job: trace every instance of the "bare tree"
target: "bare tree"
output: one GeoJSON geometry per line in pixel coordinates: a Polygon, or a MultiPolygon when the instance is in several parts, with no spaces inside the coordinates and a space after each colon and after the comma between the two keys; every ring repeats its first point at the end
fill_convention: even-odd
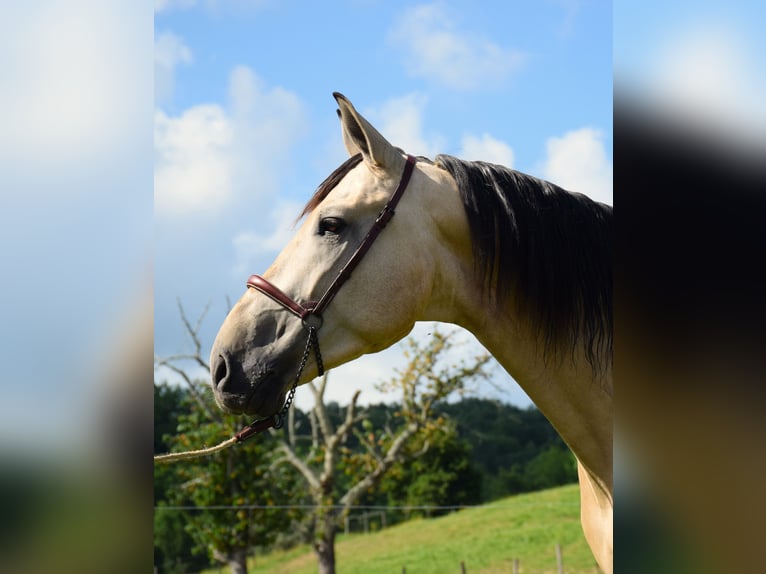
{"type": "MultiPolygon", "coordinates": [[[[374,430],[367,420],[366,414],[357,406],[360,390],[353,395],[340,424],[334,425],[325,399],[328,377],[307,384],[314,396],[314,407],[309,413],[309,435],[298,435],[294,408],[289,411],[285,432],[271,430],[271,438],[277,442],[278,454],[264,474],[276,479],[278,467],[285,463],[292,465],[303,479],[315,507],[310,522],[320,574],[335,574],[335,539],[342,520],[365,493],[376,487],[393,465],[419,457],[429,449],[429,436],[443,428],[445,421],[434,412],[435,405],[453,393],[462,391],[474,380],[485,377],[490,355],[484,354],[453,365],[442,365],[440,360],[452,346],[451,337],[435,330],[423,346],[412,337],[405,341],[406,367],[379,387],[396,395],[401,405],[385,428],[374,430]],[[336,485],[338,474],[345,468],[354,468],[352,480],[340,493],[336,485]],[[352,434],[363,448],[354,452],[345,446],[352,434]]],[[[189,374],[188,365],[193,364],[209,373],[209,366],[202,356],[202,345],[198,335],[207,308],[194,325],[189,321],[179,302],[180,315],[193,346],[193,352],[163,358],[155,357],[155,366],[169,368],[184,380],[196,407],[198,420],[176,438],[212,441],[213,436],[236,430],[237,422],[216,409],[209,396],[189,374]]],[[[221,454],[205,462],[206,469],[197,468],[198,481],[210,477],[204,488],[194,491],[209,503],[225,504],[225,500],[207,500],[206,491],[214,484],[228,483],[224,496],[232,500],[245,500],[241,495],[255,485],[233,481],[232,476],[246,473],[233,472],[236,466],[270,458],[259,447],[248,463],[243,458],[245,445],[221,454]]],[[[225,537],[214,536],[216,544],[201,534],[200,542],[207,543],[213,557],[229,564],[232,572],[245,573],[248,542],[240,543],[249,536],[238,536],[239,544],[224,543],[225,537]]],[[[220,528],[228,528],[204,514],[207,523],[196,531],[212,535],[220,528]]],[[[233,520],[228,529],[238,526],[243,533],[252,527],[250,520],[233,520]]],[[[287,489],[295,486],[283,476],[278,482],[287,489]]],[[[279,528],[275,525],[270,530],[275,533],[279,528]]]]}
{"type": "Polygon", "coordinates": [[[313,533],[313,547],[318,558],[320,574],[335,574],[335,539],[342,519],[366,492],[378,485],[383,477],[395,464],[416,458],[426,452],[429,445],[428,436],[445,422],[434,413],[434,405],[453,393],[461,391],[474,379],[486,377],[486,367],[490,357],[485,354],[457,365],[441,366],[438,359],[451,347],[450,337],[435,331],[423,347],[411,338],[406,341],[409,362],[405,369],[380,388],[399,391],[401,405],[393,418],[399,422],[394,429],[388,424],[378,437],[372,432],[362,432],[357,426],[366,417],[357,407],[360,390],[354,394],[346,410],[344,419],[336,428],[331,422],[324,396],[328,380],[327,374],[317,383],[308,383],[316,401],[310,416],[310,436],[297,437],[293,412],[287,422],[287,436],[280,440],[281,457],[276,463],[287,462],[295,468],[305,480],[315,507],[312,519],[313,533]],[[358,472],[344,493],[338,493],[335,482],[342,458],[354,456],[358,472]],[[351,432],[365,448],[362,453],[350,453],[343,446],[351,432]],[[310,443],[309,449],[299,449],[298,438],[310,443]]]}

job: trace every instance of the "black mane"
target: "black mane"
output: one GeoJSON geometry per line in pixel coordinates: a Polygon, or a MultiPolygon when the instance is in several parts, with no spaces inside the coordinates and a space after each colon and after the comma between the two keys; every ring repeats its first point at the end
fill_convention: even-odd
{"type": "Polygon", "coordinates": [[[322,202],[326,197],[349,172],[361,162],[363,158],[361,152],[349,157],[349,158],[337,168],[320,184],[315,192],[305,206],[298,219],[308,214],[322,202]]]}
{"type": "Polygon", "coordinates": [[[613,342],[612,280],[613,250],[613,211],[611,207],[594,201],[581,194],[568,192],[550,183],[504,167],[483,162],[468,162],[446,155],[438,155],[435,163],[450,173],[457,183],[468,219],[476,268],[492,303],[496,303],[507,294],[514,293],[520,313],[525,314],[548,351],[574,348],[581,338],[585,339],[587,357],[594,369],[599,370],[611,362],[613,342]]]}

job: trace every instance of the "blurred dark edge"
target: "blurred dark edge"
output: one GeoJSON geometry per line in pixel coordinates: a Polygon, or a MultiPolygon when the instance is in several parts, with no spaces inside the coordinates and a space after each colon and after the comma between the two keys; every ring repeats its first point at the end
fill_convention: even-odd
{"type": "Polygon", "coordinates": [[[152,493],[153,332],[151,256],[152,226],[153,3],[89,2],[66,0],[62,2],[7,3],[2,10],[3,35],[10,45],[3,55],[3,64],[29,85],[7,85],[6,113],[33,119],[44,123],[52,114],[30,115],[29,110],[51,111],[92,120],[94,97],[126,96],[115,101],[98,101],[96,107],[121,121],[85,125],[66,120],[59,125],[26,126],[27,141],[18,141],[19,158],[0,159],[0,185],[5,213],[25,232],[0,246],[26,267],[10,265],[3,268],[3,285],[43,294],[16,301],[3,293],[3,304],[22,310],[17,316],[28,325],[2,324],[2,346],[13,353],[17,365],[6,365],[3,382],[34,398],[24,405],[15,405],[12,393],[5,394],[5,409],[14,414],[12,436],[5,436],[0,451],[0,572],[80,574],[153,572],[152,493]],[[52,363],[46,347],[32,347],[23,333],[29,336],[45,334],[44,341],[77,340],[66,348],[89,359],[76,376],[52,363]],[[13,367],[25,362],[32,372],[37,364],[55,375],[51,384],[64,395],[82,398],[76,409],[57,403],[45,394],[48,388],[33,377],[20,381],[13,367]],[[63,301],[71,308],[52,321],[46,294],[77,291],[104,295],[99,301],[63,301]],[[105,313],[81,328],[70,319],[93,319],[96,309],[105,313]],[[34,69],[34,62],[54,63],[43,71],[34,69]],[[39,29],[61,33],[49,39],[39,29]],[[51,85],[65,88],[71,92],[60,94],[51,85]],[[7,32],[22,29],[24,38],[7,32]],[[54,423],[46,419],[52,412],[57,415],[54,423]],[[74,49],[61,50],[68,41],[74,49]],[[62,149],[78,153],[61,154],[62,149]]]}
{"type": "MultiPolygon", "coordinates": [[[[115,389],[102,403],[96,426],[99,436],[89,444],[88,451],[69,452],[63,457],[33,453],[28,457],[4,458],[0,470],[0,571],[18,574],[49,572],[65,574],[153,572],[152,412],[153,342],[150,322],[139,340],[125,340],[125,346],[114,358],[115,372],[106,373],[115,389]]],[[[55,432],[55,428],[47,428],[43,424],[29,432],[55,432]]],[[[147,307],[151,317],[151,299],[147,307]]],[[[91,412],[78,415],[92,417],[91,412]]]]}
{"type": "Polygon", "coordinates": [[[766,210],[766,153],[753,142],[705,122],[685,120],[668,108],[646,106],[618,89],[615,93],[614,132],[614,176],[617,240],[615,275],[615,331],[616,426],[621,453],[616,465],[615,572],[742,572],[763,570],[762,544],[766,499],[762,490],[766,467],[763,367],[765,354],[764,214],[766,210]]]}

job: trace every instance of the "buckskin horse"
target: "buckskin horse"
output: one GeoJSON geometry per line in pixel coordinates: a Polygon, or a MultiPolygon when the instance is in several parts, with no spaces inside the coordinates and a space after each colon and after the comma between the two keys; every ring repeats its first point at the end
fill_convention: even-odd
{"type": "Polygon", "coordinates": [[[350,157],[320,185],[300,216],[305,218],[294,237],[262,276],[253,274],[247,281],[247,289],[224,320],[211,351],[212,388],[218,404],[227,411],[274,418],[276,425],[291,401],[296,388],[331,368],[390,346],[408,334],[417,320],[454,323],[472,332],[524,390],[552,424],[577,457],[583,532],[602,571],[612,573],[613,475],[612,471],[613,401],[612,354],[612,208],[523,173],[496,165],[438,154],[433,160],[408,155],[388,142],[341,94],[335,93],[344,142],[350,157]]]}

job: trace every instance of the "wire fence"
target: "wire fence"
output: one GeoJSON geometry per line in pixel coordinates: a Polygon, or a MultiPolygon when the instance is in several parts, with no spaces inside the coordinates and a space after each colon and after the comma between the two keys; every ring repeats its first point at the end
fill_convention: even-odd
{"type": "MultiPolygon", "coordinates": [[[[470,505],[355,505],[348,506],[338,504],[330,505],[300,504],[278,505],[247,504],[237,505],[209,505],[205,506],[185,505],[162,505],[154,507],[156,512],[177,512],[182,513],[219,512],[278,513],[298,513],[301,518],[293,514],[291,520],[301,520],[321,511],[336,511],[342,531],[346,534],[355,533],[368,533],[383,530],[391,526],[405,522],[417,516],[431,518],[445,515],[455,512],[477,508],[485,508],[489,505],[496,510],[511,509],[519,510],[520,502],[516,501],[512,504],[493,503],[470,505]]],[[[579,502],[565,502],[540,503],[532,502],[522,505],[528,507],[563,507],[574,508],[579,506],[579,502]]]]}
{"type": "Polygon", "coordinates": [[[471,505],[349,505],[322,505],[304,504],[282,505],[201,505],[164,505],[154,506],[155,510],[185,511],[190,510],[206,511],[211,510],[329,510],[357,510],[380,511],[390,510],[405,511],[450,511],[477,508],[485,508],[489,505],[493,508],[517,508],[521,506],[534,507],[570,507],[579,506],[579,501],[571,502],[540,503],[530,502],[526,504],[516,501],[509,505],[490,503],[471,505]]]}

